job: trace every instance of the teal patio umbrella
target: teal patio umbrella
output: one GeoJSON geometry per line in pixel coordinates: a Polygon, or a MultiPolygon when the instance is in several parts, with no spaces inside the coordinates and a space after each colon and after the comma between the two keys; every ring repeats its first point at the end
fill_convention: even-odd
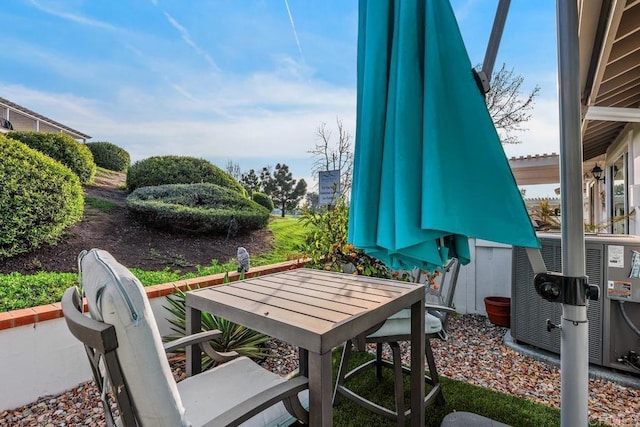
{"type": "Polygon", "coordinates": [[[539,247],[538,241],[472,69],[452,8],[447,0],[360,0],[359,9],[357,108],[356,139],[348,241],[394,268],[414,268],[431,269],[443,265],[450,256],[457,256],[464,265],[470,261],[469,237],[525,247],[539,247]]]}

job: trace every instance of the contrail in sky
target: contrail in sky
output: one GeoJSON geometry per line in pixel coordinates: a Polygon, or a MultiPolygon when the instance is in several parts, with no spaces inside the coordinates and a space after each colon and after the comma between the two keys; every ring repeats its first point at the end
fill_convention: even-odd
{"type": "Polygon", "coordinates": [[[291,13],[289,5],[288,0],[284,0],[288,14],[292,28],[294,36],[297,46],[299,53],[304,64],[305,62],[304,56],[303,54],[300,43],[295,26],[292,14],[291,13]]]}

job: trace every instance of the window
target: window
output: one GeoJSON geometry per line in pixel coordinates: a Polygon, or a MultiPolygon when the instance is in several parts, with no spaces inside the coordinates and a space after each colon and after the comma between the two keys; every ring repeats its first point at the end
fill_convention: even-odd
{"type": "Polygon", "coordinates": [[[617,234],[629,234],[628,203],[628,193],[627,188],[628,184],[627,177],[627,154],[625,153],[617,159],[609,169],[609,173],[608,177],[611,177],[609,186],[611,212],[610,216],[612,223],[611,228],[611,232],[617,234]]]}

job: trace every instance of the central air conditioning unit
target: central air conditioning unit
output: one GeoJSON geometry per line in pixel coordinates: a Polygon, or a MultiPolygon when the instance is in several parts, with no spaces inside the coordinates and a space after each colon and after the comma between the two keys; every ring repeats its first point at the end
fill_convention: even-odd
{"type": "MultiPolygon", "coordinates": [[[[587,316],[589,323],[589,363],[640,374],[640,237],[624,235],[585,235],[586,272],[589,284],[600,287],[600,300],[588,302],[587,316]]],[[[560,329],[547,330],[547,319],[556,324],[561,324],[562,305],[544,300],[537,294],[533,284],[534,275],[525,248],[513,247],[511,334],[515,340],[558,354],[560,353],[560,329]]],[[[538,233],[542,255],[548,271],[562,272],[561,235],[552,233],[538,233]]]]}

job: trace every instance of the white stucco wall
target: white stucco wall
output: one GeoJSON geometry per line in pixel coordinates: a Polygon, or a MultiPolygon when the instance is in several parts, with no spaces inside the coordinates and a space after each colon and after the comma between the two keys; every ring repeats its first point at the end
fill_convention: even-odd
{"type": "MultiPolygon", "coordinates": [[[[59,318],[20,327],[0,330],[0,403],[0,410],[11,409],[33,402],[42,396],[61,393],[91,379],[91,371],[82,344],[71,335],[63,318],[59,318]]],[[[151,298],[150,303],[162,336],[172,334],[166,319],[166,310],[161,306],[166,305],[166,297],[151,298]]]]}
{"type": "Polygon", "coordinates": [[[71,335],[63,318],[20,327],[0,330],[0,394],[0,411],[15,408],[34,401],[41,396],[60,393],[90,379],[91,371],[82,344],[71,335]]]}

